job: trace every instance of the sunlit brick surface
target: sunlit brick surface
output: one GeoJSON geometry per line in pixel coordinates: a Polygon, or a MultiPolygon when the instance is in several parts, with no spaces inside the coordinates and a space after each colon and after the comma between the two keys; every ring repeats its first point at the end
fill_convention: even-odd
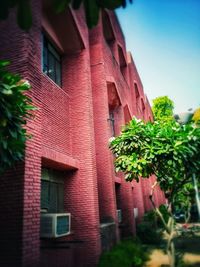
{"type": "MultiPolygon", "coordinates": [[[[113,12],[104,12],[103,16],[106,24],[100,19],[98,26],[88,32],[84,19],[83,10],[77,11],[68,11],[61,17],[51,20],[52,15],[48,9],[38,0],[32,1],[33,15],[33,26],[28,33],[21,31],[15,24],[15,14],[11,13],[8,20],[0,23],[1,47],[0,45],[1,58],[8,59],[12,61],[11,70],[18,73],[30,82],[32,88],[29,94],[37,108],[32,119],[27,122],[27,130],[33,137],[27,141],[24,162],[17,164],[15,168],[9,171],[1,178],[0,189],[0,204],[1,218],[0,223],[1,239],[0,266],[5,267],[40,267],[95,267],[101,252],[100,224],[114,223],[116,231],[114,240],[135,234],[135,220],[132,212],[136,206],[139,210],[139,216],[136,220],[140,221],[143,213],[151,208],[148,199],[148,195],[155,178],[137,183],[126,183],[122,174],[116,174],[113,167],[113,157],[108,148],[108,141],[112,134],[111,130],[110,113],[114,114],[115,126],[115,134],[119,134],[122,125],[126,123],[134,116],[147,120],[152,120],[152,113],[148,100],[144,94],[143,87],[131,55],[126,52],[124,37],[117,19],[113,12]],[[64,202],[65,212],[71,213],[71,235],[53,240],[40,240],[40,202],[41,180],[41,167],[51,168],[63,171],[64,185],[64,202]],[[45,32],[61,53],[62,57],[62,89],[48,77],[42,73],[41,57],[42,53],[41,32],[45,32]],[[116,209],[122,209],[122,227],[118,226],[116,209]]],[[[157,188],[155,199],[157,206],[165,201],[161,191],[157,188]]]]}

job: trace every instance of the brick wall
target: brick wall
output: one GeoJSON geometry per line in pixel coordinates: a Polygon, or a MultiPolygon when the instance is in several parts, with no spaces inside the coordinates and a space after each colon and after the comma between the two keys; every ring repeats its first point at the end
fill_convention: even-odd
{"type": "MultiPolygon", "coordinates": [[[[11,13],[8,20],[0,24],[1,45],[0,49],[1,57],[10,59],[12,63],[12,70],[20,74],[30,82],[32,88],[29,94],[37,108],[32,119],[27,122],[27,130],[33,136],[26,144],[25,161],[18,164],[1,178],[0,189],[0,209],[2,216],[0,223],[1,238],[0,242],[4,252],[0,254],[0,265],[4,267],[28,266],[32,267],[43,266],[94,267],[97,263],[104,241],[101,245],[102,223],[113,223],[113,236],[106,241],[108,247],[118,240],[121,232],[121,237],[135,234],[135,220],[133,214],[133,207],[139,208],[139,221],[145,211],[150,208],[146,198],[153,180],[137,183],[126,183],[123,176],[115,173],[113,165],[113,157],[108,148],[108,141],[112,134],[109,116],[110,109],[114,112],[116,134],[120,133],[122,124],[128,122],[133,115],[147,120],[152,118],[150,106],[144,94],[142,84],[131,56],[127,56],[123,34],[114,13],[106,12],[112,40],[108,42],[101,19],[98,26],[89,32],[85,24],[83,10],[75,11],[68,10],[57,18],[39,0],[32,1],[33,15],[33,25],[29,33],[25,33],[15,25],[15,12],[11,13]],[[72,219],[71,235],[55,240],[40,240],[40,211],[41,171],[42,167],[62,170],[64,182],[64,204],[65,212],[70,212],[72,219]],[[60,51],[62,55],[62,89],[48,77],[42,73],[41,59],[42,51],[42,31],[46,34],[60,51]],[[136,97],[134,83],[138,86],[140,100],[144,100],[145,110],[136,108],[136,97]],[[119,207],[122,211],[122,225],[118,223],[116,211],[119,207]],[[116,192],[116,183],[120,189],[116,192]]],[[[156,192],[156,203],[160,204],[165,200],[159,188],[156,192]]]]}

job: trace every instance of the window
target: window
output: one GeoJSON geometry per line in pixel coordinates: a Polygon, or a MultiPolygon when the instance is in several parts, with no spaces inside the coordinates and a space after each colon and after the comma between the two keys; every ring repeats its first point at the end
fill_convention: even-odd
{"type": "Polygon", "coordinates": [[[119,62],[120,70],[125,80],[127,80],[127,65],[126,60],[124,56],[124,53],[122,47],[118,45],[118,54],[119,62]]]}
{"type": "Polygon", "coordinates": [[[110,124],[111,134],[114,138],[115,134],[115,123],[114,112],[110,110],[109,113],[109,118],[110,124]]]}
{"type": "Polygon", "coordinates": [[[140,101],[140,97],[138,87],[136,83],[134,83],[135,91],[136,100],[136,104],[137,112],[140,113],[141,113],[139,99],[140,101]]]}
{"type": "Polygon", "coordinates": [[[60,213],[64,212],[64,180],[62,177],[62,173],[58,171],[43,168],[42,170],[41,185],[41,211],[51,213],[60,213]]]}
{"type": "Polygon", "coordinates": [[[141,104],[143,113],[145,110],[145,106],[144,101],[145,100],[141,99],[141,104]]]}
{"type": "Polygon", "coordinates": [[[43,73],[44,73],[50,77],[54,82],[60,86],[61,86],[61,57],[55,48],[43,34],[43,48],[42,63],[43,73]]]}

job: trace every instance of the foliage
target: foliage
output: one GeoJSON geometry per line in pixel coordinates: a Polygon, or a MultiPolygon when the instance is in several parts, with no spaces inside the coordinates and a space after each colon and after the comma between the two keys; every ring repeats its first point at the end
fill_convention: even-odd
{"type": "MultiPolygon", "coordinates": [[[[62,12],[70,5],[75,9],[77,9],[83,4],[86,16],[86,21],[89,28],[91,28],[96,25],[97,25],[101,8],[105,8],[113,10],[121,6],[125,7],[128,0],[100,0],[102,1],[96,0],[51,0],[52,7],[53,7],[56,13],[62,12]]],[[[7,1],[3,0],[0,5],[0,20],[5,19],[8,17],[11,8],[16,7],[17,9],[17,22],[20,27],[25,30],[29,30],[32,24],[32,16],[30,0],[11,0],[7,1]]],[[[130,4],[133,0],[129,0],[130,4]]]]}
{"type": "Polygon", "coordinates": [[[142,243],[146,244],[150,244],[159,245],[161,243],[162,239],[162,237],[160,233],[157,228],[153,227],[152,226],[150,222],[146,222],[144,221],[137,225],[137,234],[138,238],[142,241],[142,243]]]}
{"type": "Polygon", "coordinates": [[[174,226],[174,219],[171,212],[171,203],[173,203],[181,197],[183,202],[189,197],[183,194],[183,189],[186,185],[191,183],[193,174],[197,177],[200,171],[200,128],[197,127],[190,123],[184,125],[168,119],[158,120],[154,123],[149,122],[145,123],[140,120],[133,119],[122,131],[121,135],[113,139],[110,144],[111,149],[115,155],[115,166],[117,171],[121,171],[125,173],[125,179],[130,182],[134,179],[138,182],[140,177],[145,177],[147,178],[153,174],[157,175],[157,182],[163,190],[167,193],[169,202],[168,211],[171,216],[167,219],[164,216],[160,210],[156,207],[152,197],[156,184],[152,185],[152,190],[149,194],[151,202],[155,209],[155,211],[160,218],[166,231],[167,237],[167,251],[171,267],[176,267],[176,254],[173,240],[175,235],[174,226]]]}
{"type": "Polygon", "coordinates": [[[173,206],[174,210],[187,211],[185,210],[190,209],[191,203],[194,198],[195,193],[194,189],[194,185],[189,181],[183,185],[181,190],[177,192],[177,193],[174,197],[173,202],[173,206]]]}
{"type": "Polygon", "coordinates": [[[154,228],[158,227],[157,226],[157,216],[154,210],[149,210],[151,211],[148,211],[143,215],[142,222],[146,222],[150,223],[150,225],[154,228]]]}
{"type": "MultiPolygon", "coordinates": [[[[153,210],[146,212],[143,217],[141,223],[137,225],[137,235],[141,241],[145,244],[160,244],[162,241],[163,225],[159,217],[155,211],[156,210],[153,210]]],[[[161,205],[159,208],[159,209],[163,216],[165,221],[167,222],[169,218],[169,214],[165,205],[161,205]]]]}
{"type": "MultiPolygon", "coordinates": [[[[155,212],[160,219],[166,232],[167,240],[166,250],[169,257],[169,262],[171,267],[175,267],[178,262],[174,244],[175,228],[175,223],[172,211],[172,203],[176,209],[176,204],[185,208],[187,220],[189,222],[190,212],[190,207],[192,188],[192,179],[196,182],[195,177],[199,178],[200,166],[200,128],[196,125],[192,124],[191,120],[180,121],[181,123],[176,122],[173,116],[173,102],[167,97],[160,97],[154,100],[153,110],[155,121],[154,123],[149,122],[145,123],[143,121],[134,119],[127,125],[123,129],[121,135],[113,139],[110,144],[111,149],[115,155],[115,166],[117,171],[121,171],[125,173],[125,180],[130,181],[134,180],[139,181],[140,177],[148,178],[154,173],[157,177],[157,181],[152,187],[151,192],[149,192],[149,198],[154,208],[155,212]],[[157,182],[161,188],[165,192],[168,199],[168,211],[164,212],[156,207],[153,198],[153,193],[157,182]]],[[[147,226],[144,221],[139,230],[145,239],[147,233],[147,229],[151,229],[147,226]]],[[[198,189],[195,185],[195,195],[198,189]]]]}
{"type": "Polygon", "coordinates": [[[155,174],[160,185],[163,190],[170,192],[170,196],[179,189],[186,182],[191,179],[193,173],[199,174],[200,168],[200,156],[199,152],[200,148],[200,129],[195,127],[191,124],[181,125],[174,121],[170,122],[162,122],[158,121],[154,123],[149,122],[145,123],[141,120],[133,119],[130,123],[123,128],[121,135],[115,138],[110,144],[111,149],[115,155],[115,162],[116,170],[125,172],[126,181],[131,181],[134,179],[138,181],[140,176],[144,177],[148,177],[155,174]]]}
{"type": "Polygon", "coordinates": [[[195,110],[192,120],[198,125],[200,124],[200,108],[199,108],[195,110]]]}
{"type": "Polygon", "coordinates": [[[10,65],[8,61],[0,61],[0,141],[1,139],[0,148],[0,173],[3,173],[7,168],[11,167],[14,163],[16,161],[23,159],[25,146],[25,142],[27,137],[26,131],[23,126],[26,124],[26,119],[30,117],[29,111],[35,108],[31,105],[31,101],[24,93],[31,87],[27,81],[21,79],[19,75],[12,74],[6,70],[6,66],[10,65]]]}
{"type": "Polygon", "coordinates": [[[153,104],[152,109],[154,115],[154,119],[156,120],[163,121],[169,120],[170,121],[174,120],[173,115],[174,104],[172,100],[167,97],[169,96],[160,96],[162,97],[158,97],[153,100],[153,104]]]}
{"type": "MultiPolygon", "coordinates": [[[[163,217],[165,222],[168,222],[169,220],[170,214],[166,206],[167,205],[160,205],[159,210],[161,213],[163,217]]],[[[160,219],[160,216],[159,218],[157,214],[156,213],[157,219],[157,223],[159,227],[163,228],[163,225],[160,219]]]]}
{"type": "Polygon", "coordinates": [[[101,255],[98,267],[141,267],[145,265],[144,263],[148,260],[148,257],[139,241],[135,239],[127,239],[112,248],[110,252],[105,252],[101,255]]]}
{"type": "MultiPolygon", "coordinates": [[[[154,208],[153,210],[146,212],[143,217],[143,221],[146,222],[150,223],[152,227],[157,228],[163,228],[163,226],[162,222],[161,222],[159,217],[155,211],[154,208]]],[[[162,204],[161,206],[160,204],[159,210],[161,213],[165,221],[168,222],[169,217],[170,215],[168,211],[166,206],[162,204]]]]}

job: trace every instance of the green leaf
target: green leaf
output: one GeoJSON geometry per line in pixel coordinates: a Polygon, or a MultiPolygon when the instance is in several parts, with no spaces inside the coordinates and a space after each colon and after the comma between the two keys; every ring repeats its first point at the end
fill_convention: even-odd
{"type": "Polygon", "coordinates": [[[2,140],[2,144],[4,149],[7,149],[7,145],[8,145],[6,140],[2,140]]]}
{"type": "Polygon", "coordinates": [[[5,1],[1,1],[0,14],[0,20],[4,20],[7,19],[9,12],[9,2],[4,0],[5,1]]]}
{"type": "Polygon", "coordinates": [[[81,4],[83,1],[84,0],[73,0],[72,5],[73,8],[75,9],[79,9],[81,4]]]}
{"type": "Polygon", "coordinates": [[[2,93],[5,95],[12,95],[13,94],[12,90],[8,89],[4,89],[3,91],[2,89],[2,93]]]}
{"type": "Polygon", "coordinates": [[[92,27],[97,25],[99,17],[99,13],[100,9],[95,0],[84,0],[84,7],[86,19],[87,24],[89,28],[93,28],[92,27]]]}
{"type": "Polygon", "coordinates": [[[110,1],[106,0],[101,0],[97,1],[98,5],[103,8],[111,9],[112,10],[117,8],[121,6],[122,6],[123,2],[123,0],[108,0],[110,1]]]}
{"type": "Polygon", "coordinates": [[[12,137],[16,139],[17,139],[17,132],[10,129],[9,128],[9,132],[12,137]]]}
{"type": "Polygon", "coordinates": [[[180,146],[183,142],[182,141],[178,141],[175,143],[175,147],[180,146]]]}
{"type": "Polygon", "coordinates": [[[9,65],[10,65],[10,61],[6,60],[0,60],[0,68],[3,68],[9,65]]]}
{"type": "Polygon", "coordinates": [[[30,28],[32,24],[32,14],[30,4],[30,0],[20,0],[19,3],[17,11],[17,21],[20,28],[26,31],[28,31],[30,28]]]}
{"type": "Polygon", "coordinates": [[[7,119],[4,118],[0,120],[0,129],[2,125],[3,128],[4,127],[6,127],[7,123],[7,119]]]}
{"type": "Polygon", "coordinates": [[[64,11],[65,11],[65,10],[71,1],[72,0],[53,0],[53,5],[56,12],[56,13],[60,13],[64,11]]]}

